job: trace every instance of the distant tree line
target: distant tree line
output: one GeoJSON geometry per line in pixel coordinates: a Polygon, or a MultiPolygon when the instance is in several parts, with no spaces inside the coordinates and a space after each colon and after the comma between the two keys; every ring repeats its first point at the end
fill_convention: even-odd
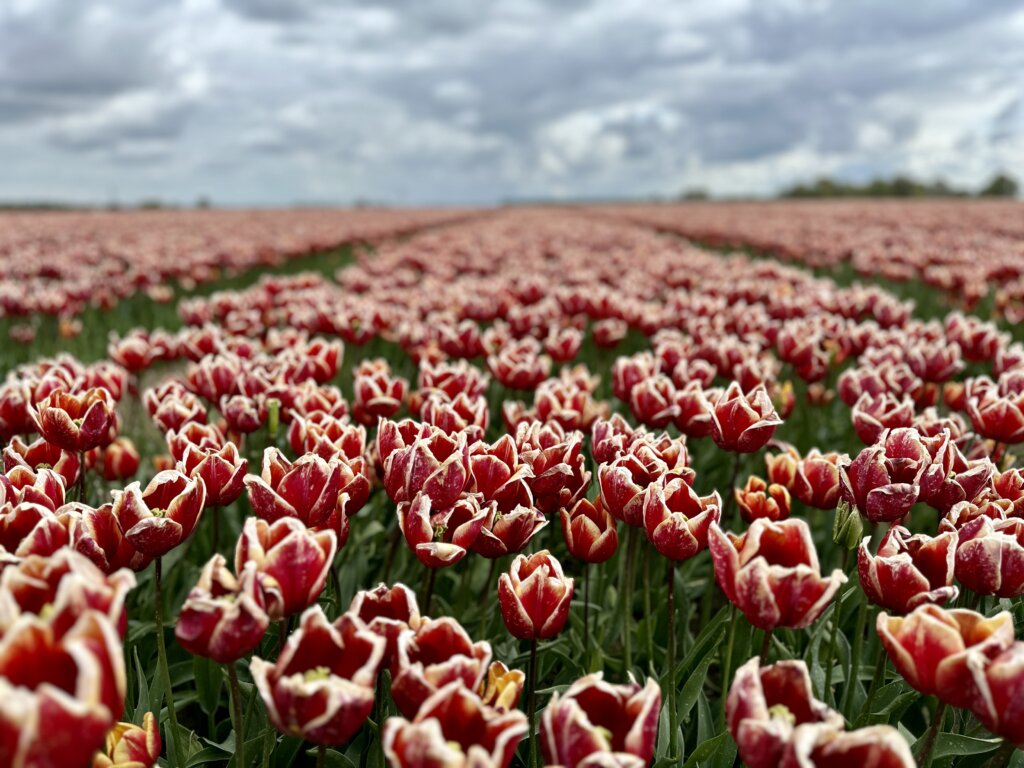
{"type": "Polygon", "coordinates": [[[1016,180],[1003,172],[995,176],[981,189],[976,192],[951,187],[942,180],[926,183],[901,175],[889,179],[879,178],[864,184],[847,183],[824,177],[811,184],[799,184],[783,191],[779,196],[783,198],[832,198],[857,197],[938,198],[961,198],[972,197],[995,198],[1012,198],[1017,196],[1019,186],[1016,180]]]}

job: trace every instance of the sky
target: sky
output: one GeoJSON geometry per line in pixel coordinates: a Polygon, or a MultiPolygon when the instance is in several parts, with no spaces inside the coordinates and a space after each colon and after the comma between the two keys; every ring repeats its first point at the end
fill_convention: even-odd
{"type": "Polygon", "coordinates": [[[1024,178],[1024,0],[397,0],[373,3],[336,0],[0,0],[0,199],[132,203],[148,197],[189,204],[202,195],[224,205],[342,204],[365,200],[395,204],[489,204],[508,200],[669,197],[697,187],[718,195],[764,195],[825,175],[851,181],[899,173],[975,188],[1000,169],[1024,178]]]}

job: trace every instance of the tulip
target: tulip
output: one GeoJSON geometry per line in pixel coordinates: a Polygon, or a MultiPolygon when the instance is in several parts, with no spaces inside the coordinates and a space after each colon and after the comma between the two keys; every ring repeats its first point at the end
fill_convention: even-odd
{"type": "MultiPolygon", "coordinates": [[[[478,496],[471,494],[458,499],[451,507],[435,511],[430,496],[420,491],[411,501],[399,503],[397,510],[399,526],[410,549],[423,564],[431,568],[443,567],[453,565],[463,558],[478,539],[486,522],[494,513],[494,504],[482,505],[478,496]]],[[[425,610],[429,609],[430,602],[426,601],[425,610]]]]}
{"type": "Polygon", "coordinates": [[[80,454],[109,442],[110,430],[114,423],[115,405],[110,393],[105,388],[97,387],[76,395],[57,390],[33,407],[31,414],[37,428],[44,439],[60,448],[80,454]]]}
{"type": "Polygon", "coordinates": [[[244,488],[244,480],[248,464],[247,460],[240,455],[234,442],[227,442],[220,450],[210,449],[202,449],[190,444],[186,449],[178,469],[190,477],[201,479],[207,492],[206,507],[220,507],[232,504],[239,496],[244,488]]]}
{"type": "Polygon", "coordinates": [[[485,678],[492,653],[490,644],[484,641],[474,643],[466,631],[453,617],[443,617],[436,619],[424,619],[413,629],[401,632],[398,636],[395,655],[392,662],[392,697],[400,712],[409,717],[414,716],[426,700],[447,684],[458,680],[474,691],[480,688],[485,678]]]}
{"type": "Polygon", "coordinates": [[[858,567],[862,588],[871,602],[897,614],[905,614],[924,603],[943,604],[956,598],[959,590],[953,584],[953,570],[957,546],[957,533],[945,532],[933,538],[923,534],[911,536],[908,530],[900,526],[892,526],[884,535],[875,556],[870,555],[868,544],[872,537],[865,537],[858,548],[858,567]]]}
{"type": "Polygon", "coordinates": [[[620,414],[614,414],[608,419],[596,419],[591,428],[591,450],[594,461],[600,464],[612,462],[626,451],[639,434],[643,434],[643,430],[634,430],[630,424],[620,414]]]}
{"type": "Polygon", "coordinates": [[[251,517],[246,520],[236,547],[235,558],[235,573],[244,573],[247,562],[255,562],[259,585],[264,593],[266,611],[273,622],[302,611],[314,603],[324,587],[337,549],[337,536],[332,530],[310,531],[298,518],[284,517],[273,523],[251,517]]]}
{"type": "Polygon", "coordinates": [[[840,479],[839,464],[846,457],[834,452],[823,454],[813,448],[806,456],[796,462],[795,470],[789,487],[793,495],[802,503],[815,509],[830,510],[836,507],[840,494],[840,479]]]}
{"type": "Polygon", "coordinates": [[[733,488],[736,501],[743,519],[749,523],[756,519],[765,518],[775,521],[788,518],[790,513],[791,501],[789,491],[783,486],[776,484],[768,485],[763,479],[751,474],[744,488],[733,488]]]}
{"type": "Polygon", "coordinates": [[[14,437],[3,450],[4,471],[8,473],[18,465],[35,470],[50,468],[63,478],[65,489],[73,487],[77,481],[80,468],[78,454],[67,451],[40,438],[29,444],[24,443],[19,437],[14,437]]]}
{"type": "Polygon", "coordinates": [[[384,359],[363,360],[354,373],[355,400],[353,406],[353,416],[359,423],[372,424],[379,418],[391,418],[401,408],[408,385],[407,381],[401,377],[393,376],[390,367],[384,359]]]}
{"type": "Polygon", "coordinates": [[[142,726],[124,722],[118,723],[107,733],[105,751],[96,755],[91,768],[156,768],[162,745],[159,729],[156,718],[152,712],[145,712],[142,726]]]}
{"type": "Polygon", "coordinates": [[[529,483],[533,476],[533,470],[531,466],[520,459],[518,449],[514,440],[510,435],[504,435],[491,446],[480,440],[470,448],[469,461],[470,475],[469,490],[481,494],[484,500],[495,502],[500,513],[508,512],[519,506],[532,506],[533,498],[529,483]]]}
{"type": "Polygon", "coordinates": [[[225,558],[217,553],[203,568],[197,584],[190,592],[181,610],[175,629],[175,635],[180,645],[192,654],[210,658],[221,664],[230,664],[246,655],[257,647],[265,633],[270,621],[264,607],[264,598],[259,584],[256,562],[248,561],[238,579],[227,568],[225,558]]]}
{"type": "Polygon", "coordinates": [[[844,728],[843,716],[814,698],[811,680],[806,664],[798,660],[789,660],[762,667],[756,656],[740,667],[730,685],[726,706],[726,720],[729,731],[738,747],[739,755],[750,768],[775,768],[794,747],[795,732],[809,724],[822,724],[836,730],[844,728]]]}
{"type": "Polygon", "coordinates": [[[128,568],[137,572],[146,568],[152,560],[152,556],[138,551],[126,537],[120,523],[114,514],[112,504],[107,504],[95,508],[79,503],[72,503],[60,508],[61,513],[71,515],[75,520],[70,529],[69,547],[84,555],[105,573],[109,574],[121,568],[128,568]]]}
{"type": "Polygon", "coordinates": [[[657,374],[640,380],[631,390],[629,398],[630,410],[636,420],[650,428],[664,428],[678,415],[679,408],[675,403],[676,391],[671,379],[664,374],[657,374]]]}
{"type": "Polygon", "coordinates": [[[314,453],[328,461],[336,458],[351,461],[363,458],[366,450],[366,428],[362,425],[348,423],[347,418],[337,418],[321,412],[317,412],[307,417],[295,416],[288,429],[288,440],[295,454],[314,453]]]}
{"type": "Polygon", "coordinates": [[[527,480],[534,499],[534,506],[545,515],[554,515],[562,507],[570,507],[585,494],[592,474],[586,469],[586,458],[583,453],[583,434],[577,431],[567,432],[556,423],[548,424],[531,422],[518,426],[515,438],[520,460],[531,468],[533,476],[527,480]]]}
{"type": "Polygon", "coordinates": [[[867,765],[876,768],[914,768],[917,764],[906,741],[896,728],[884,725],[861,728],[853,731],[838,731],[829,725],[808,725],[795,729],[790,748],[781,764],[782,768],[857,768],[867,765]]]}
{"type": "Polygon", "coordinates": [[[862,450],[852,462],[839,464],[841,497],[872,522],[895,522],[906,516],[919,497],[921,478],[932,459],[915,429],[897,429],[890,432],[877,444],[862,450]]]}
{"type": "Polygon", "coordinates": [[[433,427],[428,437],[417,438],[408,446],[393,450],[384,461],[384,486],[390,498],[397,503],[411,501],[419,492],[428,496],[434,507],[439,509],[452,506],[466,488],[469,478],[469,458],[465,435],[449,436],[433,427]]]}
{"type": "Polygon", "coordinates": [[[721,499],[717,492],[705,497],[700,497],[683,477],[665,478],[648,486],[643,496],[642,505],[643,524],[648,538],[660,554],[675,561],[686,561],[707,547],[709,527],[719,521],[721,514],[721,499]]]}
{"type": "Polygon", "coordinates": [[[420,615],[415,593],[403,584],[396,584],[390,588],[383,582],[372,590],[362,590],[356,593],[347,611],[356,616],[367,624],[368,629],[384,638],[386,642],[383,664],[391,668],[394,662],[399,634],[407,630],[416,631],[424,620],[420,615]]]}
{"type": "Polygon", "coordinates": [[[111,482],[125,480],[132,477],[137,473],[141,460],[140,454],[131,440],[120,436],[100,451],[100,458],[102,470],[101,474],[106,481],[111,482]]]}
{"type": "Polygon", "coordinates": [[[0,475],[0,503],[17,504],[37,504],[53,511],[65,503],[65,489],[63,477],[51,469],[41,468],[35,471],[26,466],[15,466],[4,475],[0,475]]]}
{"type": "Polygon", "coordinates": [[[926,695],[934,695],[947,704],[960,707],[967,707],[971,689],[972,672],[968,662],[971,651],[993,656],[1010,647],[1014,640],[1013,615],[1004,611],[990,618],[968,610],[948,610],[926,603],[918,607],[905,617],[891,617],[882,611],[877,618],[877,630],[880,640],[895,668],[914,689],[926,695]]]}
{"type": "Polygon", "coordinates": [[[476,539],[472,545],[472,550],[485,557],[493,559],[522,551],[529,543],[549,522],[539,511],[529,506],[519,506],[506,513],[499,512],[492,506],[476,539]]]}
{"type": "Polygon", "coordinates": [[[493,661],[488,668],[486,681],[482,687],[481,698],[484,704],[502,712],[512,711],[516,709],[522,692],[525,680],[525,674],[519,670],[510,670],[503,662],[493,661]]]}
{"type": "Polygon", "coordinates": [[[966,587],[980,595],[993,595],[1003,598],[1015,598],[1024,594],[1024,520],[1017,518],[995,521],[986,516],[981,516],[960,528],[955,570],[957,579],[966,587]]]}
{"type": "Polygon", "coordinates": [[[853,406],[852,421],[855,431],[862,442],[866,445],[873,445],[885,431],[910,427],[914,416],[914,402],[908,397],[899,398],[886,392],[874,397],[866,393],[862,395],[853,406]]]}
{"type": "Polygon", "coordinates": [[[607,561],[614,554],[619,542],[614,519],[603,507],[599,498],[594,503],[584,498],[579,500],[571,509],[561,508],[560,513],[563,534],[567,549],[572,556],[586,563],[601,563],[607,561]]]}
{"type": "Polygon", "coordinates": [[[578,679],[562,695],[554,694],[542,717],[541,734],[543,752],[548,764],[574,768],[605,765],[632,765],[631,755],[638,765],[649,765],[653,757],[657,737],[661,692],[652,678],[642,687],[634,681],[624,685],[606,684],[600,672],[578,679]],[[611,763],[600,762],[599,754],[605,754],[616,761],[611,763]]]}
{"type": "Polygon", "coordinates": [[[460,681],[455,681],[443,687],[426,700],[411,722],[402,718],[389,718],[384,724],[382,735],[383,750],[391,768],[508,768],[514,757],[516,748],[528,729],[526,718],[518,710],[504,711],[492,709],[460,681]]]}
{"type": "Polygon", "coordinates": [[[995,386],[972,388],[968,385],[967,400],[967,412],[971,420],[974,431],[980,436],[1008,445],[1014,445],[1024,441],[1024,393],[1002,395],[995,386]]]}
{"type": "Polygon", "coordinates": [[[1024,713],[1021,706],[1021,692],[1024,679],[1024,642],[1015,642],[996,656],[981,649],[969,649],[967,666],[971,674],[971,694],[968,706],[978,719],[993,733],[1004,738],[1019,748],[1024,747],[1024,713]]]}
{"type": "Polygon", "coordinates": [[[801,519],[791,519],[778,522],[761,519],[753,522],[743,535],[726,534],[715,524],[710,526],[708,541],[717,580],[729,600],[741,610],[752,625],[768,631],[781,627],[804,628],[814,622],[825,609],[838,589],[848,579],[838,568],[827,579],[820,575],[818,560],[808,525],[801,519]]]}
{"type": "Polygon", "coordinates": [[[115,492],[112,513],[116,518],[128,542],[139,551],[150,556],[162,556],[186,540],[193,532],[205,503],[206,495],[205,487],[200,480],[191,478],[175,470],[167,470],[158,473],[143,490],[139,482],[132,483],[122,492],[115,492]]]}
{"type": "Polygon", "coordinates": [[[515,558],[509,571],[500,576],[498,586],[499,603],[506,626],[512,635],[522,640],[548,639],[558,635],[567,620],[573,592],[573,579],[564,577],[560,563],[545,549],[531,555],[520,555],[515,558]]]}
{"type": "Polygon", "coordinates": [[[247,475],[244,480],[253,509],[259,518],[271,523],[287,517],[298,519],[307,527],[317,529],[324,527],[328,518],[336,509],[341,488],[341,471],[337,462],[329,462],[315,455],[307,454],[292,464],[277,448],[269,447],[264,452],[261,476],[247,475]]]}
{"type": "Polygon", "coordinates": [[[363,726],[373,707],[375,683],[384,652],[385,641],[369,630],[358,618],[345,613],[331,625],[319,606],[313,606],[303,613],[298,631],[291,633],[275,664],[254,656],[250,665],[253,679],[272,723],[280,732],[320,744],[337,746],[346,742],[363,726]]]}
{"type": "Polygon", "coordinates": [[[734,381],[716,402],[707,401],[705,406],[711,419],[711,436],[717,446],[726,451],[737,453],[750,453],[758,450],[768,443],[778,425],[782,423],[763,384],[759,385],[745,394],[734,381]]]}

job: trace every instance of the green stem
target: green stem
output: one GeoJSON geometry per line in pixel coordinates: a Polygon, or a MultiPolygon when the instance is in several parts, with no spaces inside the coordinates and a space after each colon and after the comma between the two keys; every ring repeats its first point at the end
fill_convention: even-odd
{"type": "Polygon", "coordinates": [[[429,568],[429,575],[426,582],[423,600],[422,612],[424,616],[429,616],[437,572],[438,568],[429,568]]]}
{"type": "Polygon", "coordinates": [[[226,664],[230,690],[232,719],[235,730],[235,768],[245,768],[246,765],[244,747],[245,738],[242,714],[242,698],[235,663],[226,664]]]}
{"type": "Polygon", "coordinates": [[[77,485],[77,499],[81,504],[86,504],[87,489],[86,476],[87,472],[86,461],[86,451],[79,451],[79,473],[77,485]]]}
{"type": "Polygon", "coordinates": [[[161,677],[165,690],[165,697],[174,745],[174,760],[176,765],[184,767],[185,761],[183,757],[181,741],[165,644],[163,616],[162,575],[162,557],[157,557],[154,562],[155,619],[158,656],[161,677]]]}
{"type": "Polygon", "coordinates": [[[1015,743],[1005,739],[1003,744],[992,759],[991,768],[1005,768],[1009,763],[1016,748],[1015,743]]]}
{"type": "Polygon", "coordinates": [[[925,768],[929,765],[931,753],[940,728],[947,705],[944,702],[938,701],[931,723],[916,757],[916,761],[920,768],[925,768]]]}
{"type": "Polygon", "coordinates": [[[651,561],[651,547],[642,541],[640,545],[643,559],[643,589],[644,619],[648,626],[646,634],[648,666],[653,668],[655,662],[654,657],[654,629],[651,625],[652,618],[650,577],[651,561]]]}
{"type": "Polygon", "coordinates": [[[591,568],[589,563],[584,563],[583,568],[584,594],[584,614],[583,618],[584,630],[584,646],[585,652],[589,657],[590,649],[589,622],[589,614],[590,574],[591,568]]]}
{"type": "Polygon", "coordinates": [[[528,672],[528,692],[529,762],[530,768],[537,768],[537,758],[535,730],[536,710],[536,687],[537,665],[537,640],[533,638],[531,642],[528,672]]]}
{"type": "Polygon", "coordinates": [[[627,534],[628,538],[625,569],[625,582],[623,590],[623,640],[625,672],[629,673],[632,669],[632,613],[633,591],[634,563],[636,544],[636,529],[629,526],[627,534]]]}
{"type": "Polygon", "coordinates": [[[759,655],[760,661],[760,665],[763,666],[767,663],[769,657],[774,630],[773,629],[765,630],[759,655]]]}
{"type": "Polygon", "coordinates": [[[209,512],[212,518],[212,534],[213,540],[212,545],[213,553],[219,552],[220,540],[220,509],[215,505],[210,507],[209,512]]]}
{"type": "Polygon", "coordinates": [[[677,752],[677,733],[678,727],[676,706],[675,661],[676,642],[675,633],[675,570],[676,562],[669,558],[667,570],[667,584],[668,588],[667,603],[667,661],[663,681],[663,687],[669,710],[669,757],[675,759],[677,752]]]}
{"type": "Polygon", "coordinates": [[[858,611],[856,627],[854,635],[849,668],[846,678],[846,686],[844,692],[842,710],[848,722],[851,718],[851,712],[853,704],[853,694],[859,676],[861,656],[868,609],[867,601],[862,593],[858,611]]]}
{"type": "Polygon", "coordinates": [[[317,747],[316,768],[326,768],[326,745],[320,743],[317,747]]]}
{"type": "MultiPolygon", "coordinates": [[[[833,611],[829,644],[825,667],[825,679],[822,698],[827,701],[830,696],[839,624],[841,619],[843,593],[840,591],[833,611]]],[[[842,570],[845,574],[847,569],[850,550],[844,547],[842,558],[842,570]]]]}
{"type": "Polygon", "coordinates": [[[725,650],[722,662],[722,671],[723,669],[721,698],[722,716],[723,722],[725,721],[726,703],[727,696],[730,683],[732,658],[735,641],[736,627],[738,619],[738,613],[735,604],[730,603],[730,617],[729,628],[725,650]]]}
{"type": "Polygon", "coordinates": [[[874,697],[884,681],[886,668],[888,657],[884,649],[879,647],[875,670],[866,700],[857,718],[857,726],[866,725],[871,716],[874,697]]]}

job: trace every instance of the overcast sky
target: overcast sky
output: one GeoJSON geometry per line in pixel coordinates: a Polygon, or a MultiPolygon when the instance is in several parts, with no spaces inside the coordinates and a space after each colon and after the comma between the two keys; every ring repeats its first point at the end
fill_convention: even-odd
{"type": "Polygon", "coordinates": [[[202,193],[223,204],[276,204],[373,200],[397,203],[484,203],[530,197],[636,197],[701,187],[718,194],[765,193],[824,174],[855,180],[899,172],[975,187],[999,168],[1024,176],[1024,0],[549,0],[399,0],[371,4],[329,0],[0,0],[0,199],[40,198],[99,202],[157,197],[189,203],[202,193]]]}

